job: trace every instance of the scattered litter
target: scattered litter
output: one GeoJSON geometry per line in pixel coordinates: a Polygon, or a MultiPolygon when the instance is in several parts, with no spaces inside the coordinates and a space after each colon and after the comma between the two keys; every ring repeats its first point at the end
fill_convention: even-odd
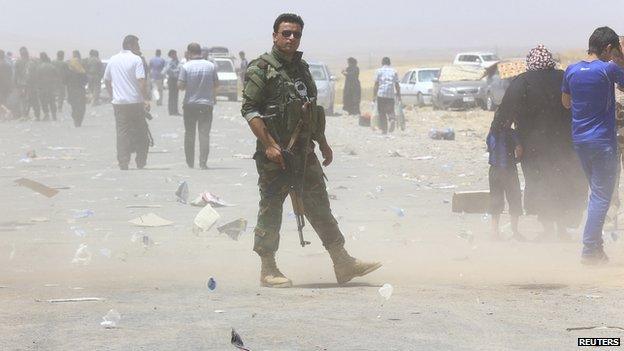
{"type": "Polygon", "coordinates": [[[215,207],[231,207],[236,205],[227,203],[218,196],[212,193],[208,192],[202,192],[196,199],[191,202],[191,205],[199,207],[203,207],[209,204],[215,207]]]}
{"type": "Polygon", "coordinates": [[[44,284],[44,287],[58,287],[61,285],[59,284],[44,284]]]}
{"type": "Polygon", "coordinates": [[[429,138],[433,139],[434,140],[455,140],[455,133],[453,129],[451,128],[445,128],[441,129],[433,128],[429,131],[429,138]]]}
{"type": "Polygon", "coordinates": [[[214,313],[216,313],[220,314],[225,313],[225,310],[214,310],[214,313]]]}
{"type": "Polygon", "coordinates": [[[404,157],[403,153],[399,150],[388,150],[388,156],[391,157],[404,157]]]}
{"type": "Polygon", "coordinates": [[[207,285],[208,289],[212,291],[216,289],[216,280],[215,282],[214,278],[210,277],[207,283],[207,285]]]}
{"type": "Polygon", "coordinates": [[[102,317],[103,321],[100,323],[102,327],[109,329],[118,327],[117,326],[117,325],[121,319],[121,314],[114,309],[110,309],[106,315],[102,317]]]}
{"type": "Polygon", "coordinates": [[[404,209],[397,207],[391,207],[391,208],[395,213],[396,215],[400,217],[404,217],[405,216],[405,212],[404,209]]]}
{"type": "Polygon", "coordinates": [[[375,189],[376,192],[379,193],[383,192],[384,188],[381,186],[376,186],[375,189]]]}
{"type": "Polygon", "coordinates": [[[602,297],[601,295],[589,294],[584,296],[587,298],[590,299],[601,299],[602,297]]]}
{"type": "Polygon", "coordinates": [[[456,236],[467,241],[470,243],[471,243],[474,241],[474,237],[472,232],[468,230],[461,230],[456,236]]]}
{"type": "Polygon", "coordinates": [[[105,257],[110,258],[112,257],[112,251],[110,249],[106,248],[103,248],[99,250],[100,254],[105,257]]]}
{"type": "Polygon", "coordinates": [[[80,298],[69,298],[59,299],[41,300],[37,299],[34,301],[41,302],[56,303],[77,302],[90,302],[101,301],[105,301],[105,299],[104,298],[92,297],[82,297],[80,298]]]}
{"type": "Polygon", "coordinates": [[[386,301],[390,299],[393,293],[393,287],[391,284],[385,283],[378,291],[379,295],[386,299],[386,301]]]}
{"type": "Polygon", "coordinates": [[[73,210],[74,212],[73,218],[76,219],[78,219],[90,217],[94,215],[96,213],[92,210],[88,209],[83,209],[85,210],[73,210]]]}
{"type": "Polygon", "coordinates": [[[333,194],[328,194],[329,199],[334,200],[338,200],[338,199],[337,195],[333,194]]]}
{"type": "Polygon", "coordinates": [[[194,220],[193,232],[198,233],[206,231],[210,229],[216,222],[220,217],[220,216],[208,203],[197,215],[194,220]]]}
{"type": "Polygon", "coordinates": [[[53,147],[49,146],[48,148],[49,150],[60,151],[71,151],[69,150],[76,151],[81,151],[85,149],[82,147],[53,147]]]}
{"type": "Polygon", "coordinates": [[[138,242],[142,243],[145,249],[156,244],[147,234],[142,231],[140,231],[133,233],[130,240],[134,243],[138,242]]]}
{"type": "Polygon", "coordinates": [[[247,227],[247,220],[242,218],[238,219],[228,223],[221,226],[217,227],[218,233],[224,233],[228,235],[232,240],[238,241],[239,237],[246,231],[247,227]]]}
{"type": "Polygon", "coordinates": [[[240,336],[232,327],[231,336],[231,344],[235,347],[240,350],[246,351],[250,351],[249,349],[245,347],[241,337],[240,336]]]}
{"type": "Polygon", "coordinates": [[[150,227],[158,227],[172,225],[174,224],[174,222],[164,219],[153,213],[148,213],[150,214],[143,215],[134,219],[133,219],[128,222],[137,226],[150,227]]]}
{"type": "Polygon", "coordinates": [[[589,326],[587,327],[574,327],[566,328],[566,331],[571,332],[569,331],[586,330],[617,330],[624,331],[624,327],[614,326],[589,326]]]}
{"type": "Polygon", "coordinates": [[[186,181],[182,181],[179,185],[175,193],[178,202],[180,202],[184,204],[187,204],[189,195],[189,190],[188,185],[186,181]]]}
{"type": "Polygon", "coordinates": [[[35,181],[25,178],[21,178],[14,181],[19,185],[23,186],[28,188],[49,198],[50,198],[58,194],[58,190],[54,189],[35,181]]]}
{"type": "Polygon", "coordinates": [[[244,154],[237,153],[232,156],[233,158],[244,159],[252,159],[252,155],[244,154]]]}
{"type": "Polygon", "coordinates": [[[249,174],[246,172],[242,172],[240,175],[241,178],[245,177],[249,174]]]}
{"type": "Polygon", "coordinates": [[[435,185],[431,187],[435,189],[454,189],[458,187],[455,185],[435,185]]]}
{"type": "Polygon", "coordinates": [[[160,205],[127,205],[126,208],[162,208],[162,206],[160,205]]]}
{"type": "Polygon", "coordinates": [[[72,258],[72,263],[77,264],[88,265],[92,259],[92,255],[88,248],[87,244],[82,243],[76,251],[73,260],[72,258]]]}
{"type": "Polygon", "coordinates": [[[436,158],[433,156],[428,155],[426,156],[419,156],[411,158],[413,160],[431,160],[436,158]]]}
{"type": "Polygon", "coordinates": [[[31,222],[40,223],[45,222],[49,222],[50,220],[49,218],[45,217],[31,217],[30,220],[31,222]]]}
{"type": "Polygon", "coordinates": [[[73,231],[76,236],[81,237],[81,238],[86,236],[86,231],[79,227],[75,226],[71,226],[70,229],[71,230],[73,231]]]}

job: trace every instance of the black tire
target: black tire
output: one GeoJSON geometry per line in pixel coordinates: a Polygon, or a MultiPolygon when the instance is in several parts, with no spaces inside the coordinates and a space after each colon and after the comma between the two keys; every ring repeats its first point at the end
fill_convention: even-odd
{"type": "Polygon", "coordinates": [[[227,99],[228,97],[228,101],[237,101],[238,99],[238,94],[236,93],[232,93],[234,94],[228,94],[227,99]]]}

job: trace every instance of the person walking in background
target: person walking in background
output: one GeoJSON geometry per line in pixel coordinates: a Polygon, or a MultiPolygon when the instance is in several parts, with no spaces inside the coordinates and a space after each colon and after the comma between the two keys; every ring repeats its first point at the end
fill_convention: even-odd
{"type": "Polygon", "coordinates": [[[571,240],[566,229],[579,227],[587,195],[587,185],[583,175],[581,166],[572,146],[571,133],[571,117],[569,111],[561,104],[560,91],[564,72],[558,69],[550,51],[541,44],[530,50],[526,58],[526,71],[513,79],[505,93],[500,108],[506,109],[507,113],[495,115],[517,121],[517,130],[525,152],[521,162],[525,181],[524,198],[524,207],[526,215],[536,215],[544,230],[537,240],[545,241],[555,236],[555,226],[558,239],[565,241],[571,240]]]}
{"type": "Polygon", "coordinates": [[[377,106],[379,117],[380,128],[383,135],[393,131],[396,123],[394,114],[395,102],[395,97],[400,103],[401,99],[401,95],[398,75],[395,69],[391,67],[391,63],[389,57],[384,57],[382,60],[382,67],[378,69],[375,74],[374,93],[373,100],[377,102],[377,106]],[[390,127],[388,127],[389,119],[390,121],[390,127]]]}
{"type": "Polygon", "coordinates": [[[136,152],[135,161],[138,169],[144,168],[147,161],[149,142],[149,134],[146,116],[150,109],[145,67],[144,63],[140,55],[139,38],[133,35],[127,35],[123,40],[121,52],[111,57],[105,71],[104,78],[107,90],[112,99],[116,122],[117,154],[118,163],[121,170],[127,170],[132,152],[136,152]]]}
{"type": "Polygon", "coordinates": [[[16,61],[14,69],[14,83],[16,88],[19,89],[21,106],[20,117],[27,119],[31,108],[33,109],[35,120],[40,120],[40,110],[39,99],[37,95],[36,78],[37,63],[32,59],[30,58],[29,53],[26,47],[21,47],[19,51],[20,53],[20,58],[16,61]]]}
{"type": "Polygon", "coordinates": [[[65,61],[65,55],[64,51],[60,50],[56,54],[56,59],[53,63],[57,70],[58,74],[58,80],[56,85],[55,94],[58,113],[62,111],[64,101],[66,97],[66,80],[68,68],[68,64],[65,61]]]}
{"type": "Polygon", "coordinates": [[[183,115],[185,130],[184,147],[187,164],[189,168],[193,168],[194,164],[196,129],[198,134],[200,154],[199,157],[199,164],[201,169],[207,169],[207,160],[209,152],[210,133],[213,116],[213,108],[216,98],[215,91],[218,86],[218,81],[217,70],[215,64],[207,60],[202,58],[201,46],[196,43],[190,43],[187,48],[191,59],[181,67],[178,82],[180,90],[186,90],[183,102],[183,115]]]}
{"type": "Polygon", "coordinates": [[[43,119],[45,121],[49,120],[51,114],[52,120],[57,121],[57,108],[55,98],[57,86],[59,78],[59,74],[56,68],[52,63],[49,57],[45,52],[40,52],[40,62],[37,71],[37,77],[36,79],[39,99],[44,116],[43,119]]]}
{"type": "Polygon", "coordinates": [[[0,105],[5,106],[7,105],[7,101],[11,92],[13,88],[13,73],[12,66],[7,62],[5,52],[4,50],[0,50],[0,105]]]}
{"type": "Polygon", "coordinates": [[[99,52],[93,49],[89,51],[89,57],[85,61],[84,66],[88,79],[88,89],[91,96],[91,102],[93,106],[99,105],[100,101],[101,89],[101,82],[103,74],[103,65],[99,57],[99,52]]]}
{"type": "Polygon", "coordinates": [[[71,108],[71,114],[75,127],[81,127],[86,111],[86,86],[88,82],[88,77],[85,69],[82,63],[80,52],[76,49],[72,54],[72,59],[69,61],[67,73],[65,78],[67,87],[67,100],[71,108]]]}
{"type": "Polygon", "coordinates": [[[583,247],[581,262],[587,265],[605,264],[609,260],[603,248],[602,230],[616,181],[618,164],[617,155],[617,143],[615,121],[615,83],[620,89],[624,87],[624,58],[618,36],[610,27],[599,27],[590,36],[587,58],[567,68],[564,76],[561,99],[564,106],[572,111],[572,137],[574,146],[588,180],[591,191],[587,212],[587,218],[583,235],[583,247]]]}
{"type": "Polygon", "coordinates": [[[244,51],[240,51],[239,53],[240,63],[238,74],[241,81],[242,82],[244,82],[244,78],[248,65],[249,64],[244,51]]]}
{"type": "Polygon", "coordinates": [[[359,77],[359,69],[357,65],[357,60],[351,56],[347,60],[348,65],[346,69],[341,72],[345,77],[345,83],[343,93],[343,110],[347,112],[350,115],[360,115],[361,87],[359,77]]]}
{"type": "Polygon", "coordinates": [[[149,62],[149,76],[150,76],[153,88],[157,89],[158,95],[157,104],[158,106],[162,105],[163,91],[163,79],[164,81],[163,73],[166,63],[164,59],[161,56],[162,53],[160,49],[156,49],[155,56],[149,62]]]}
{"type": "Polygon", "coordinates": [[[168,95],[168,111],[170,116],[179,116],[179,98],[178,79],[180,68],[180,62],[178,58],[176,50],[171,49],[168,53],[169,60],[165,68],[165,73],[167,77],[168,95]]]}

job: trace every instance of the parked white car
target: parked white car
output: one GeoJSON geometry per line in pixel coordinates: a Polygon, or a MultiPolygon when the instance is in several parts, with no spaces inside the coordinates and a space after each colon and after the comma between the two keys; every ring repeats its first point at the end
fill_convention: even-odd
{"type": "Polygon", "coordinates": [[[439,78],[440,68],[412,68],[403,77],[400,83],[402,102],[406,105],[410,105],[423,106],[427,104],[431,104],[431,96],[433,85],[433,80],[439,78]]]}
{"type": "Polygon", "coordinates": [[[324,107],[326,115],[334,115],[335,90],[335,85],[336,77],[331,74],[327,65],[320,62],[309,62],[309,69],[317,87],[317,104],[324,107]]]}
{"type": "Polygon", "coordinates": [[[238,77],[235,70],[234,64],[232,59],[223,57],[215,57],[211,59],[217,66],[217,73],[219,81],[219,85],[217,91],[217,96],[223,96],[227,97],[229,101],[237,101],[238,97],[238,77]]]}
{"type": "Polygon", "coordinates": [[[465,52],[463,53],[458,53],[455,58],[453,64],[458,65],[476,65],[487,68],[501,60],[496,54],[489,52],[465,52]]]}

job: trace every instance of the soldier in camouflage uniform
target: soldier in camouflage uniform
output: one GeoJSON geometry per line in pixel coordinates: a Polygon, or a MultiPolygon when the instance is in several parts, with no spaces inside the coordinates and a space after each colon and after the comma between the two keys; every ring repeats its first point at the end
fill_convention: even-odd
{"type": "Polygon", "coordinates": [[[258,218],[255,233],[254,251],[261,257],[261,285],[269,287],[290,287],[293,283],[278,270],[275,260],[275,254],[279,245],[283,203],[288,195],[291,179],[287,171],[282,152],[286,147],[299,121],[308,111],[312,111],[310,120],[305,124],[297,140],[293,165],[298,175],[305,168],[303,183],[303,201],[307,218],[330,254],[338,283],[345,283],[356,277],[365,275],[379,268],[381,263],[366,263],[351,257],[344,248],[344,238],[331,211],[321,164],[315,154],[313,141],[317,142],[326,166],[332,162],[332,151],[324,135],[325,119],[322,107],[317,107],[314,103],[317,93],[316,87],[307,65],[298,49],[303,28],[303,20],[296,14],[282,14],[276,19],[273,29],[273,48],[270,54],[265,54],[250,63],[246,73],[243,94],[242,114],[258,139],[254,157],[259,177],[260,198],[258,218]]]}

